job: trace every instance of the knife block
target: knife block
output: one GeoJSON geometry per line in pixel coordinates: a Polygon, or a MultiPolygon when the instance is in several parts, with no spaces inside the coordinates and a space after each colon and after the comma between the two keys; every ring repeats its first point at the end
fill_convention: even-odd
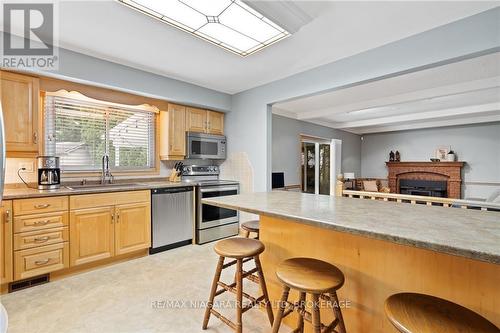
{"type": "Polygon", "coordinates": [[[169,181],[172,182],[180,182],[181,180],[181,176],[179,175],[178,174],[175,170],[173,170],[170,175],[169,177],[169,181]]]}

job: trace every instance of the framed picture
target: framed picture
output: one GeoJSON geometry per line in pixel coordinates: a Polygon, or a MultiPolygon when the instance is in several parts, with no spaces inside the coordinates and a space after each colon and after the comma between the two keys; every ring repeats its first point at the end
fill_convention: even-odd
{"type": "Polygon", "coordinates": [[[442,160],[446,160],[447,159],[447,155],[450,150],[450,147],[448,146],[439,146],[435,151],[435,158],[442,160]]]}

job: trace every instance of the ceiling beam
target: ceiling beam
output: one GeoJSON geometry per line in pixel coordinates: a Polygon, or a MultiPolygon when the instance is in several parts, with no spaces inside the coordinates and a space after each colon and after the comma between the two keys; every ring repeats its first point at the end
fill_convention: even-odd
{"type": "Polygon", "coordinates": [[[500,115],[500,102],[477,105],[456,108],[443,109],[395,116],[377,118],[364,120],[343,122],[335,123],[335,128],[342,129],[348,128],[352,129],[360,127],[376,126],[409,122],[432,120],[449,117],[462,117],[466,115],[477,116],[482,114],[497,111],[500,115]]]}
{"type": "Polygon", "coordinates": [[[344,113],[371,108],[378,108],[405,103],[418,101],[432,98],[449,96],[474,91],[482,90],[491,88],[500,87],[500,76],[484,79],[476,80],[445,86],[426,89],[368,100],[316,110],[297,113],[297,119],[306,120],[329,116],[340,113],[344,113]]]}
{"type": "Polygon", "coordinates": [[[352,130],[346,130],[350,132],[361,135],[366,134],[397,131],[412,130],[441,127],[454,126],[477,124],[483,123],[496,122],[500,122],[500,113],[495,115],[490,115],[478,117],[469,117],[457,119],[450,119],[438,121],[433,121],[420,123],[408,124],[404,124],[388,126],[376,127],[363,128],[359,128],[352,130]]]}

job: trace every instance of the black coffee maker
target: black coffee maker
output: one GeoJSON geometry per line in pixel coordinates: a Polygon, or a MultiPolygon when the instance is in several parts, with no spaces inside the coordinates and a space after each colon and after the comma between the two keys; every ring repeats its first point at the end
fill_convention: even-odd
{"type": "Polygon", "coordinates": [[[59,157],[51,156],[37,156],[38,174],[38,189],[43,190],[52,190],[60,188],[60,176],[59,157]]]}

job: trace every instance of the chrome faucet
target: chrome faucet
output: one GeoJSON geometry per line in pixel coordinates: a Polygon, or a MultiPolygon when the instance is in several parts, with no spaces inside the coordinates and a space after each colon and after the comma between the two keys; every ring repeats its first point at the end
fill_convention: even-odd
{"type": "Polygon", "coordinates": [[[109,166],[109,156],[108,154],[104,154],[102,158],[102,167],[101,180],[101,184],[105,184],[108,178],[108,183],[113,183],[113,179],[114,179],[113,175],[111,173],[109,166]]]}

